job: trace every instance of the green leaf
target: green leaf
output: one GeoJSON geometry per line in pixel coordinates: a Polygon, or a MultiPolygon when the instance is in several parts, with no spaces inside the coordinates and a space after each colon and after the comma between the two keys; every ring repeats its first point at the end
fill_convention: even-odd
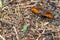
{"type": "Polygon", "coordinates": [[[24,25],[22,30],[24,31],[22,32],[26,32],[28,28],[28,26],[26,25],[24,25]]]}
{"type": "Polygon", "coordinates": [[[0,0],[0,7],[2,7],[2,0],[0,0]]]}
{"type": "Polygon", "coordinates": [[[7,5],[7,4],[3,2],[3,6],[2,4],[3,7],[7,5]]]}

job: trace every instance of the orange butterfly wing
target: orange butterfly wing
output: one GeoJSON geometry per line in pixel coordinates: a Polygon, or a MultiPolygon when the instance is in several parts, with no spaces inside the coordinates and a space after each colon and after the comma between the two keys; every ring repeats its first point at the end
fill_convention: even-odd
{"type": "Polygon", "coordinates": [[[51,14],[48,10],[47,10],[44,8],[42,8],[41,4],[39,8],[43,9],[41,10],[45,10],[49,13],[43,14],[41,15],[44,16],[45,16],[49,18],[53,18],[52,12],[51,14]]]}
{"type": "Polygon", "coordinates": [[[36,8],[31,8],[32,11],[36,13],[39,13],[39,10],[36,8]]]}
{"type": "Polygon", "coordinates": [[[49,18],[53,18],[52,14],[48,13],[46,14],[42,14],[42,16],[45,16],[49,18]]]}

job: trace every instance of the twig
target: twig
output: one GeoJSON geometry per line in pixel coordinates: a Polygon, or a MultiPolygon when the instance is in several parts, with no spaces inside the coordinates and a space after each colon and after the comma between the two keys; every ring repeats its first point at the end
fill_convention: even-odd
{"type": "Polygon", "coordinates": [[[24,6],[22,4],[20,8],[24,8],[36,6],[37,5],[37,1],[34,5],[30,5],[24,6]]]}
{"type": "Polygon", "coordinates": [[[6,40],[1,34],[0,37],[4,40],[6,40]]]}
{"type": "Polygon", "coordinates": [[[41,36],[41,34],[39,34],[39,38],[38,36],[36,40],[38,40],[41,36]]]}
{"type": "Polygon", "coordinates": [[[19,40],[18,34],[16,29],[13,25],[14,32],[15,30],[17,40],[19,40]]]}

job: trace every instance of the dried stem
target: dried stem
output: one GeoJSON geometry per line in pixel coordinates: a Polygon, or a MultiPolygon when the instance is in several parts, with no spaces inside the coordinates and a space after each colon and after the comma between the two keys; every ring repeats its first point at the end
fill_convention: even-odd
{"type": "Polygon", "coordinates": [[[13,25],[14,32],[15,30],[17,40],[19,40],[18,34],[16,29],[13,25]]]}
{"type": "Polygon", "coordinates": [[[6,40],[1,34],[0,37],[4,40],[6,40]]]}

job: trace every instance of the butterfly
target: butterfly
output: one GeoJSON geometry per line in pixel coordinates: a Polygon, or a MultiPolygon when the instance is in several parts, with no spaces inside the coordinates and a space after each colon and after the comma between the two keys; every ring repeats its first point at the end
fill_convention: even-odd
{"type": "Polygon", "coordinates": [[[49,18],[53,18],[53,17],[52,13],[48,11],[44,8],[43,9],[40,5],[40,7],[33,7],[32,6],[31,11],[35,13],[40,14],[45,17],[49,18]]]}

